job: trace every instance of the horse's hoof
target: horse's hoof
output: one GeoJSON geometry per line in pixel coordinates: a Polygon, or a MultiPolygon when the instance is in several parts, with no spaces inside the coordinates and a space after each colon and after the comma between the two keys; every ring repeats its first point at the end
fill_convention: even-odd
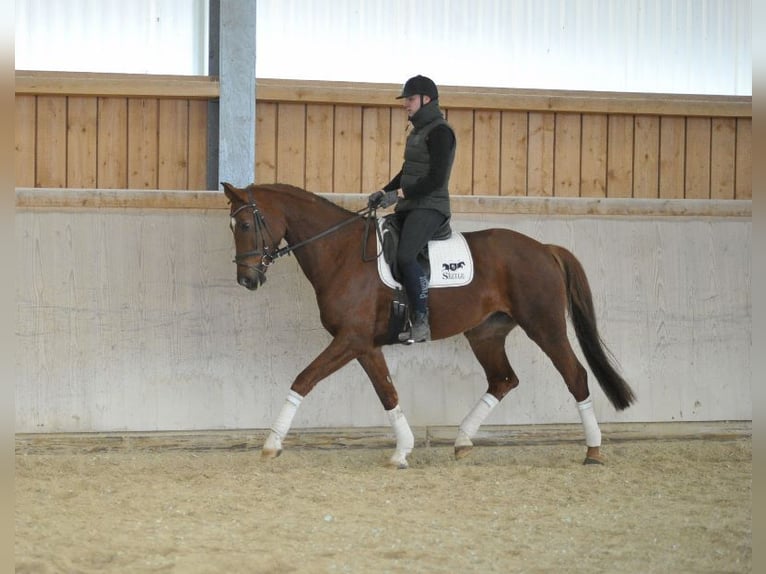
{"type": "Polygon", "coordinates": [[[277,450],[267,449],[263,449],[261,452],[261,458],[264,459],[273,459],[278,457],[281,455],[282,451],[281,449],[277,450]]]}
{"type": "Polygon", "coordinates": [[[590,457],[586,457],[583,462],[583,465],[602,465],[605,463],[601,460],[596,458],[590,457]]]}
{"type": "Polygon", "coordinates": [[[455,460],[459,460],[469,455],[472,451],[473,447],[469,445],[464,445],[460,446],[455,446],[454,451],[455,460]]]}
{"type": "Polygon", "coordinates": [[[401,470],[408,469],[409,465],[406,459],[402,460],[394,458],[390,458],[386,464],[387,467],[389,468],[401,470]]]}

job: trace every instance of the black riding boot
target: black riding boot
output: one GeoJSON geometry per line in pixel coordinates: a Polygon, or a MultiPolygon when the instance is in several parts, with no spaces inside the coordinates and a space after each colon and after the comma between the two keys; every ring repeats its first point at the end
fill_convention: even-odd
{"type": "Polygon", "coordinates": [[[430,340],[430,329],[427,303],[428,297],[428,279],[420,264],[414,262],[401,268],[404,286],[407,292],[412,310],[411,317],[411,329],[399,334],[399,341],[405,343],[422,342],[430,340]]]}

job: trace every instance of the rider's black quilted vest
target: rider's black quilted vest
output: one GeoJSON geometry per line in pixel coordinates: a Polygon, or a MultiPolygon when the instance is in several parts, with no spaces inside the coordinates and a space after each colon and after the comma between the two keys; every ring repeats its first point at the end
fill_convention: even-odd
{"type": "MultiPolygon", "coordinates": [[[[405,147],[404,158],[400,183],[404,191],[418,179],[426,175],[429,171],[430,159],[427,144],[428,135],[434,128],[440,125],[445,125],[452,130],[444,118],[436,100],[424,105],[411,119],[414,128],[408,136],[405,147]]],[[[398,212],[419,208],[435,209],[448,217],[450,216],[449,185],[449,176],[455,156],[455,146],[453,146],[449,159],[449,165],[447,177],[443,185],[430,193],[419,197],[402,199],[397,203],[396,210],[398,212]]]]}

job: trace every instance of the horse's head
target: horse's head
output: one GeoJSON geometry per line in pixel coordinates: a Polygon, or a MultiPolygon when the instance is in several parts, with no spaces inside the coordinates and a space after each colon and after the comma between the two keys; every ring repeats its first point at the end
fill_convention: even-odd
{"type": "Polygon", "coordinates": [[[237,188],[226,182],[222,182],[225,194],[231,203],[230,218],[230,227],[234,236],[236,253],[234,261],[237,265],[237,280],[239,284],[251,290],[255,290],[266,281],[266,272],[273,259],[283,235],[282,226],[269,225],[262,210],[264,206],[256,204],[255,193],[255,187],[251,185],[243,189],[237,188]]]}

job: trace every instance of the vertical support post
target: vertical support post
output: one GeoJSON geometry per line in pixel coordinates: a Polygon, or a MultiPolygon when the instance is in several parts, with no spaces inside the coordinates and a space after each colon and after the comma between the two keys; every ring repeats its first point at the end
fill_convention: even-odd
{"type": "Polygon", "coordinates": [[[208,189],[218,189],[220,180],[228,181],[237,186],[245,186],[255,181],[255,135],[256,111],[255,76],[256,2],[243,2],[239,0],[210,0],[210,51],[209,74],[218,76],[220,83],[220,97],[218,102],[210,102],[208,112],[208,189]]]}

